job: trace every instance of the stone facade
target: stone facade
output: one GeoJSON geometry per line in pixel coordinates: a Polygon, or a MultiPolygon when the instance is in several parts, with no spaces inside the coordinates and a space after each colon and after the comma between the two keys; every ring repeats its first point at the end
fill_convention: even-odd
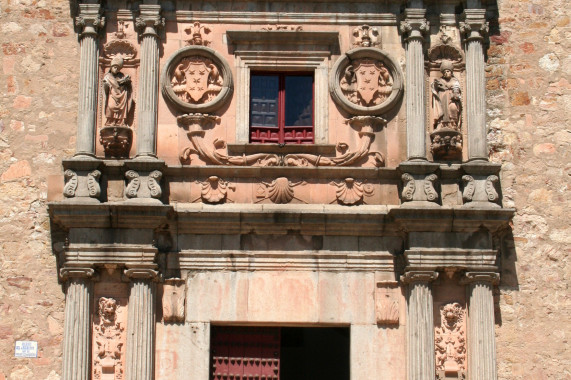
{"type": "Polygon", "coordinates": [[[568,276],[568,211],[570,71],[570,16],[564,1],[468,1],[465,5],[437,2],[273,2],[272,11],[241,3],[231,10],[227,2],[128,5],[123,1],[91,2],[1,0],[2,96],[0,107],[0,258],[0,380],[116,378],[140,379],[209,378],[210,324],[350,325],[351,378],[431,379],[437,378],[500,379],[570,379],[568,276]],[[280,69],[314,72],[314,145],[278,147],[247,144],[251,71],[280,69]],[[39,358],[13,358],[15,340],[38,341],[39,358]],[[294,40],[297,55],[286,60],[294,40]],[[455,81],[445,78],[443,67],[449,68],[455,81]],[[377,87],[360,90],[372,78],[377,87]],[[188,84],[205,81],[203,89],[188,84]]]}

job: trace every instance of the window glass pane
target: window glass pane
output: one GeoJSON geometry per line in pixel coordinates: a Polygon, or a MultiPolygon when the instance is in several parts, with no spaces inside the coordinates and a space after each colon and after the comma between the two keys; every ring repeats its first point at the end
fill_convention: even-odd
{"type": "Polygon", "coordinates": [[[251,122],[251,126],[255,126],[278,127],[278,104],[279,82],[279,75],[251,75],[251,100],[250,107],[251,113],[250,118],[251,122]]]}
{"type": "Polygon", "coordinates": [[[313,76],[285,76],[285,126],[313,126],[313,76]]]}

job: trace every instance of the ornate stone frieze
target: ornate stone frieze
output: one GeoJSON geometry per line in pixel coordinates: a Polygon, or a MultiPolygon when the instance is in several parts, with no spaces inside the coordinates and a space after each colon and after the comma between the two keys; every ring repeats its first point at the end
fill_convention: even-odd
{"type": "Polygon", "coordinates": [[[275,25],[270,25],[262,27],[261,30],[268,31],[303,31],[303,26],[299,25],[298,26],[294,25],[285,25],[273,24],[275,25]]]}
{"type": "Polygon", "coordinates": [[[166,279],[163,285],[162,305],[163,317],[164,322],[175,323],[180,323],[185,321],[185,303],[186,293],[185,295],[186,284],[184,280],[180,279],[166,279]]]}
{"type": "Polygon", "coordinates": [[[361,47],[349,51],[340,57],[333,67],[330,82],[330,92],[335,102],[346,111],[354,115],[379,115],[385,113],[394,106],[402,94],[402,77],[399,66],[386,52],[375,48],[361,47]]]}
{"type": "Polygon", "coordinates": [[[388,325],[392,325],[399,324],[400,312],[400,293],[397,281],[384,281],[382,282],[378,282],[375,291],[375,300],[376,318],[377,324],[388,325]]]}
{"type": "Polygon", "coordinates": [[[377,28],[371,27],[367,24],[354,28],[352,33],[353,39],[352,43],[353,47],[381,47],[381,36],[377,28]]]}
{"type": "Polygon", "coordinates": [[[197,181],[201,186],[201,195],[200,199],[205,203],[213,204],[217,204],[224,203],[228,201],[227,195],[228,195],[228,189],[235,190],[235,186],[229,182],[222,179],[217,176],[210,176],[204,181],[197,181]]]}
{"type": "Polygon", "coordinates": [[[440,312],[441,322],[440,327],[436,327],[435,332],[436,372],[436,379],[443,380],[452,378],[457,379],[465,379],[466,373],[466,342],[465,309],[458,303],[454,302],[446,304],[440,308],[440,312]]]}
{"type": "Polygon", "coordinates": [[[225,59],[215,51],[205,46],[188,46],[176,51],[167,61],[162,72],[162,90],[164,98],[182,112],[209,112],[219,108],[229,99],[232,93],[233,85],[231,70],[225,59]]]}
{"type": "Polygon", "coordinates": [[[346,178],[342,181],[334,181],[330,183],[336,187],[336,199],[339,204],[348,205],[354,205],[364,203],[364,196],[372,196],[374,189],[371,184],[365,184],[364,181],[355,180],[354,178],[346,178]]]}
{"type": "Polygon", "coordinates": [[[125,343],[126,338],[124,325],[119,321],[119,315],[122,308],[114,298],[101,297],[98,301],[97,308],[98,308],[94,331],[94,344],[93,349],[94,353],[93,370],[93,379],[100,380],[119,380],[124,378],[123,360],[125,343]]]}
{"type": "Polygon", "coordinates": [[[294,195],[294,187],[305,183],[304,181],[292,182],[287,177],[279,177],[270,182],[262,181],[259,186],[256,195],[258,199],[256,203],[258,203],[268,199],[277,204],[283,204],[290,203],[294,198],[302,203],[306,203],[294,195]]]}
{"type": "Polygon", "coordinates": [[[331,166],[351,166],[365,163],[378,167],[384,166],[385,162],[383,154],[375,151],[371,152],[370,147],[376,131],[386,126],[386,121],[380,117],[372,116],[356,116],[345,122],[357,130],[361,139],[358,150],[350,151],[347,144],[341,143],[337,144],[337,150],[341,154],[336,157],[325,157],[313,154],[294,154],[280,155],[272,153],[261,153],[233,156],[218,151],[226,148],[225,140],[215,139],[213,148],[206,147],[203,140],[206,129],[212,128],[221,119],[217,116],[198,113],[180,115],[177,119],[181,126],[187,130],[187,135],[193,146],[184,148],[180,156],[180,162],[185,163],[191,163],[191,155],[195,154],[206,162],[219,165],[254,166],[283,166],[306,167],[331,166]]]}
{"type": "Polygon", "coordinates": [[[212,30],[207,26],[199,24],[201,22],[195,22],[191,25],[187,26],[184,30],[186,34],[187,34],[189,38],[185,39],[186,45],[202,46],[206,46],[210,45],[211,41],[205,39],[206,36],[211,33],[212,30]]]}

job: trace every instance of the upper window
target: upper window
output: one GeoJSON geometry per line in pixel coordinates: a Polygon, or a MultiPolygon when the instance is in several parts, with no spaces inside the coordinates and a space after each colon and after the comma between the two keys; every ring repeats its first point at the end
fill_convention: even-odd
{"type": "Polygon", "coordinates": [[[313,73],[253,73],[250,78],[250,143],[314,144],[314,80],[313,73]]]}

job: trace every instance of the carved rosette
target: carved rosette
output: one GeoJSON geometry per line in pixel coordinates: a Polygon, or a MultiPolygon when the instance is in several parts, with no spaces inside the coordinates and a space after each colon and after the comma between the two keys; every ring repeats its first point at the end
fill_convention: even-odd
{"type": "Polygon", "coordinates": [[[163,95],[166,101],[182,112],[189,113],[211,112],[221,107],[231,97],[233,86],[231,70],[225,59],[215,51],[205,46],[187,46],[174,53],[167,61],[164,67],[161,78],[163,95]]]}
{"type": "Polygon", "coordinates": [[[437,380],[443,380],[451,378],[465,379],[466,371],[466,341],[465,318],[465,311],[459,303],[453,302],[440,307],[441,325],[435,329],[436,376],[437,380]]]}
{"type": "Polygon", "coordinates": [[[123,363],[125,340],[125,331],[124,327],[120,321],[119,315],[121,311],[118,302],[113,298],[101,297],[98,301],[97,306],[98,310],[94,330],[94,340],[93,350],[94,354],[93,367],[93,379],[100,380],[124,379],[123,363]]]}
{"type": "Polygon", "coordinates": [[[334,65],[330,79],[330,90],[332,98],[339,106],[352,115],[379,115],[385,113],[395,106],[402,95],[403,90],[402,73],[395,60],[382,50],[368,47],[360,47],[351,50],[340,57],[334,65]]]}

